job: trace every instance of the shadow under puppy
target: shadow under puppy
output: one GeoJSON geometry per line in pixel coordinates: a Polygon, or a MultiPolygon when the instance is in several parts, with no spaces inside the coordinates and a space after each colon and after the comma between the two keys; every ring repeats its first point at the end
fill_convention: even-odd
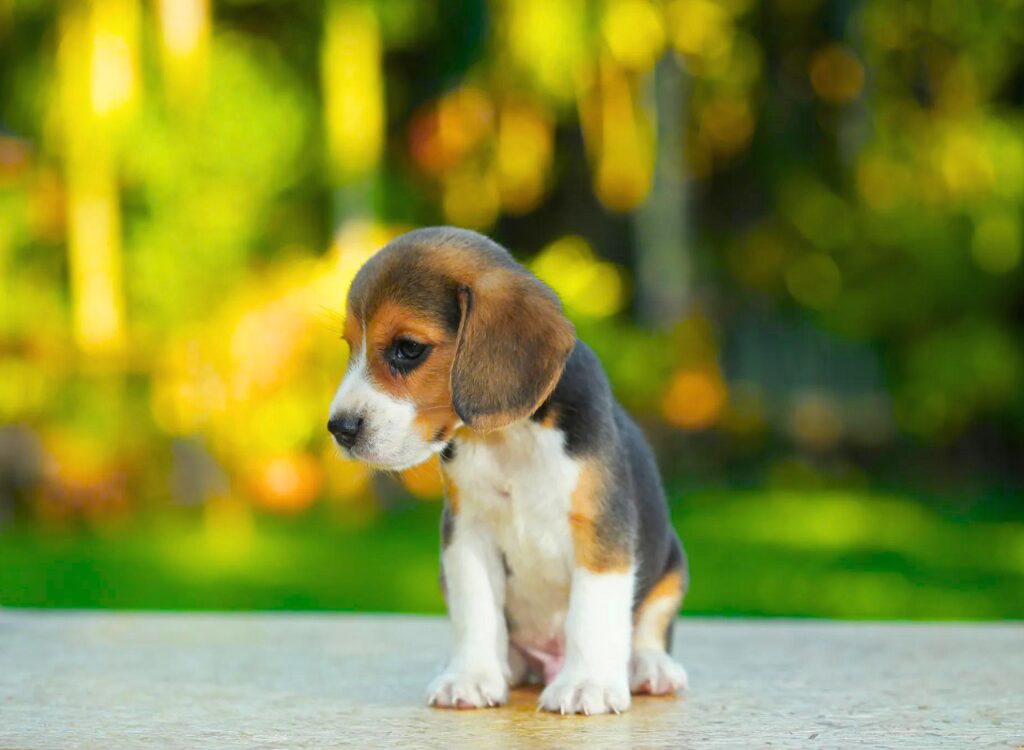
{"type": "Polygon", "coordinates": [[[670,524],[657,466],[640,431],[615,400],[597,356],[577,338],[554,293],[494,242],[472,231],[430,227],[403,234],[374,255],[358,272],[350,289],[343,335],[351,349],[349,367],[331,404],[328,428],[346,454],[376,467],[401,470],[440,454],[447,494],[441,524],[442,584],[454,633],[454,655],[429,688],[429,702],[434,706],[466,708],[500,705],[507,700],[509,686],[535,678],[545,681],[540,708],[561,713],[600,714],[628,709],[631,692],[670,693],[686,686],[686,671],[668,655],[674,621],[688,582],[686,556],[670,524]]]}

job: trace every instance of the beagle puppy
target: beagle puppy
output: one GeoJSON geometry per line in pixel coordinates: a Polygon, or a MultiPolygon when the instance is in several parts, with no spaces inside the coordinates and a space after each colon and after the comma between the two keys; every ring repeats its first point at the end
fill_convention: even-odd
{"type": "Polygon", "coordinates": [[[351,351],[348,369],[331,403],[328,429],[345,454],[377,468],[401,471],[439,454],[447,494],[441,521],[441,582],[454,632],[454,652],[449,664],[428,688],[431,706],[473,708],[504,704],[511,686],[533,679],[545,682],[539,707],[559,713],[599,714],[627,710],[633,693],[667,694],[686,687],[686,671],[669,656],[673,624],[688,584],[687,559],[671,524],[655,460],[640,430],[615,400],[597,356],[577,337],[554,292],[518,263],[500,245],[475,232],[451,228],[425,228],[403,234],[380,250],[358,272],[349,290],[344,335],[351,351]]]}

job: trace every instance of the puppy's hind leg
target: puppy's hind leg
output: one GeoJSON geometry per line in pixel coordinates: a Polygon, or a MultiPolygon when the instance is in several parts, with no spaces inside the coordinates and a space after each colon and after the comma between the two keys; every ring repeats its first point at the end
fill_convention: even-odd
{"type": "Polygon", "coordinates": [[[681,570],[674,569],[667,572],[655,585],[647,595],[636,612],[633,639],[633,648],[630,663],[630,692],[663,695],[686,689],[688,681],[685,669],[669,655],[673,624],[683,598],[683,575],[681,570]]]}

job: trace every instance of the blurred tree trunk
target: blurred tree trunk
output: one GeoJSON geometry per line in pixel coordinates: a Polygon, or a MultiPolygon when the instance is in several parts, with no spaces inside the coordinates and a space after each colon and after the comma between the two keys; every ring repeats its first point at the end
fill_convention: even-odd
{"type": "Polygon", "coordinates": [[[646,201],[634,214],[636,297],[638,320],[647,327],[669,327],[684,316],[692,293],[692,264],[688,239],[686,175],[683,146],[685,134],[686,88],[685,73],[670,52],[664,56],[655,67],[648,94],[649,104],[656,113],[657,152],[651,193],[646,201]]]}

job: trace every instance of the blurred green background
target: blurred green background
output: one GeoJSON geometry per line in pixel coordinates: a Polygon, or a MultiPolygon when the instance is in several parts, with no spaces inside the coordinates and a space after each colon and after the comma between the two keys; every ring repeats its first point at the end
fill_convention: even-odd
{"type": "Polygon", "coordinates": [[[391,236],[413,226],[447,223],[479,229],[502,242],[559,292],[580,333],[601,355],[619,397],[640,420],[658,452],[677,527],[690,553],[694,580],[686,610],[699,613],[955,619],[1024,617],[1024,270],[1024,3],[933,0],[399,0],[308,2],[296,0],[0,0],[0,604],[13,606],[441,611],[436,550],[440,484],[436,464],[394,476],[375,476],[335,455],[323,426],[347,353],[340,337],[346,286],[361,263],[391,236]]]}

